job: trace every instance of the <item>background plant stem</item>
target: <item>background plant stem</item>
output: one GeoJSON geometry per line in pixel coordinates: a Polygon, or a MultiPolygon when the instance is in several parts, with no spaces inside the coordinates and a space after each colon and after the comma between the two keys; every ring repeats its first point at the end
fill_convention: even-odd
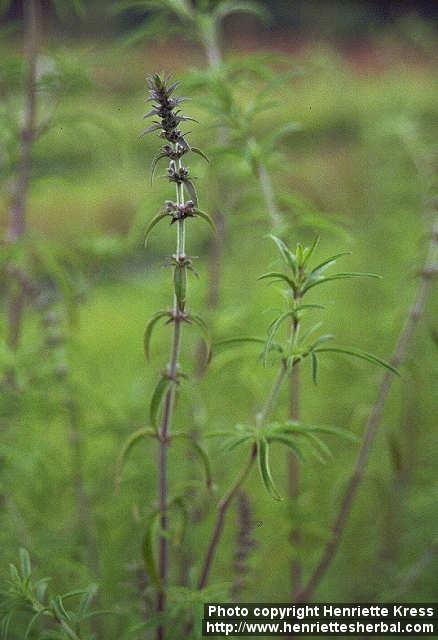
{"type": "MultiPolygon", "coordinates": [[[[320,560],[307,583],[297,597],[297,601],[306,601],[311,598],[330,566],[340,545],[343,534],[359,487],[362,481],[371,450],[377,431],[382,419],[385,406],[394,377],[388,370],[382,377],[375,402],[369,415],[362,444],[357,458],[355,468],[345,491],[341,505],[332,527],[329,539],[322,553],[320,560]]],[[[438,228],[438,215],[433,225],[429,247],[424,267],[420,276],[414,300],[409,310],[403,327],[400,333],[390,362],[393,367],[398,368],[403,362],[415,330],[423,312],[429,293],[433,276],[437,270],[438,228]]]]}
{"type": "MultiPolygon", "coordinates": [[[[299,556],[300,552],[301,536],[301,532],[298,520],[290,532],[290,539],[294,556],[291,561],[290,573],[291,577],[291,592],[293,601],[301,589],[302,573],[302,569],[299,556]]],[[[296,506],[300,492],[300,466],[299,461],[296,456],[288,452],[287,456],[288,470],[288,485],[289,497],[292,503],[296,506]]],[[[298,362],[293,367],[290,379],[290,407],[289,414],[291,420],[299,421],[300,417],[300,366],[298,362]]]]}
{"type": "MultiPolygon", "coordinates": [[[[24,117],[22,129],[15,187],[12,203],[10,207],[7,234],[7,240],[12,243],[17,243],[26,231],[26,212],[28,191],[31,169],[31,155],[35,134],[37,97],[36,92],[37,70],[37,59],[39,48],[39,11],[38,0],[27,0],[24,5],[26,75],[24,93],[24,117]]],[[[8,304],[8,326],[7,343],[12,352],[17,350],[20,338],[24,303],[24,290],[18,281],[11,294],[8,304]]],[[[13,385],[14,381],[13,374],[9,372],[8,377],[13,385]]]]}
{"type": "Polygon", "coordinates": [[[271,223],[274,229],[281,226],[282,220],[278,207],[273,188],[270,176],[265,166],[261,161],[257,165],[257,173],[264,198],[267,210],[271,220],[271,223]]]}

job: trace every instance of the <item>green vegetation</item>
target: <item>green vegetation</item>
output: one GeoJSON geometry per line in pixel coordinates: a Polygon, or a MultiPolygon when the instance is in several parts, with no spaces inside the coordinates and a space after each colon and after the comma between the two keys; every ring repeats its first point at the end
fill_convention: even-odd
{"type": "Polygon", "coordinates": [[[437,305],[433,280],[437,267],[435,123],[438,117],[435,42],[408,58],[387,40],[376,44],[386,60],[378,70],[354,64],[334,48],[316,43],[293,55],[216,53],[206,70],[197,49],[177,38],[173,21],[172,39],[161,44],[139,38],[133,48],[125,40],[67,42],[39,34],[39,56],[32,81],[37,97],[26,201],[26,230],[11,237],[8,216],[15,198],[26,119],[27,64],[21,53],[21,33],[5,33],[0,42],[0,141],[2,252],[0,267],[1,304],[0,497],[0,614],[4,638],[125,639],[199,637],[196,613],[207,600],[273,601],[434,601],[437,574],[436,449],[437,305]],[[171,265],[178,274],[174,281],[164,257],[174,253],[175,219],[184,200],[162,207],[169,193],[164,157],[158,160],[151,184],[151,165],[161,143],[153,136],[141,136],[147,76],[159,69],[182,81],[182,92],[192,98],[186,109],[200,124],[181,126],[201,153],[190,154],[192,212],[187,223],[193,264],[171,265]],[[162,403],[179,387],[168,453],[169,531],[159,524],[156,425],[162,437],[162,403]],[[167,358],[175,311],[186,315],[180,359],[185,377],[178,386],[159,374],[167,358]],[[157,571],[158,539],[166,541],[170,557],[165,573],[157,571]],[[156,596],[167,576],[166,606],[156,606],[156,596]],[[161,219],[143,247],[148,224],[162,213],[161,219]],[[20,316],[20,332],[14,337],[11,309],[20,316]],[[343,265],[323,264],[325,256],[339,256],[343,265]],[[322,327],[309,321],[324,306],[322,327]],[[190,273],[185,307],[185,272],[190,266],[200,277],[190,273]],[[285,382],[268,392],[280,370],[285,382]],[[177,306],[169,312],[173,281],[177,306]],[[217,225],[217,236],[211,234],[209,214],[217,225]],[[212,532],[219,529],[220,541],[211,545],[212,532]]]}

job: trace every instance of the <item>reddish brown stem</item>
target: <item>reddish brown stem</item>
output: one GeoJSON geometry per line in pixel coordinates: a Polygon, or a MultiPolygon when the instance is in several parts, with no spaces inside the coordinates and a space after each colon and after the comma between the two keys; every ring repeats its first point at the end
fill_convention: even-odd
{"type": "Polygon", "coordinates": [[[242,470],[229,490],[218,504],[216,521],[207,551],[198,585],[198,588],[201,590],[206,586],[217,547],[221,537],[223,530],[227,511],[235,496],[245,481],[250,472],[256,458],[257,452],[256,445],[253,445],[248,462],[242,470]]]}
{"type": "MultiPolygon", "coordinates": [[[[224,526],[226,514],[237,492],[241,488],[250,472],[257,455],[257,448],[255,444],[252,448],[249,460],[246,465],[242,470],[229,490],[218,504],[216,520],[202,568],[198,586],[199,589],[203,589],[207,584],[216,550],[221,538],[224,526]]],[[[279,372],[268,397],[261,412],[256,417],[256,422],[261,429],[267,417],[273,409],[284,380],[287,373],[287,369],[283,361],[279,372]]]]}
{"type": "MultiPolygon", "coordinates": [[[[376,400],[371,410],[367,423],[364,436],[353,473],[348,484],[339,510],[331,530],[330,537],[322,553],[320,560],[306,585],[297,596],[296,601],[306,601],[311,597],[325,575],[335,556],[340,544],[353,504],[357,491],[362,481],[373,443],[379,426],[381,422],[386,402],[394,378],[390,372],[386,371],[383,376],[377,394],[376,400]]],[[[417,325],[422,315],[428,296],[432,279],[436,272],[436,256],[438,244],[438,220],[436,220],[432,231],[428,254],[423,271],[422,271],[413,303],[408,312],[405,323],[400,333],[390,362],[392,366],[397,368],[403,363],[410,343],[417,325]]]]}
{"type": "MultiPolygon", "coordinates": [[[[168,539],[167,535],[168,527],[168,518],[167,513],[169,492],[168,487],[168,466],[167,462],[168,448],[173,412],[175,404],[175,385],[178,373],[178,364],[181,345],[182,329],[181,323],[182,321],[178,301],[175,293],[174,298],[174,306],[173,337],[167,375],[173,382],[165,397],[162,420],[159,435],[158,487],[161,534],[159,540],[159,554],[158,567],[161,584],[157,597],[157,613],[164,613],[166,606],[166,592],[169,560],[168,539]]],[[[185,256],[185,223],[183,219],[177,222],[177,235],[176,260],[178,261],[185,256]]],[[[182,185],[176,185],[177,204],[184,204],[184,195],[182,185]]],[[[165,636],[165,626],[160,625],[157,630],[157,640],[163,640],[165,636]]]]}

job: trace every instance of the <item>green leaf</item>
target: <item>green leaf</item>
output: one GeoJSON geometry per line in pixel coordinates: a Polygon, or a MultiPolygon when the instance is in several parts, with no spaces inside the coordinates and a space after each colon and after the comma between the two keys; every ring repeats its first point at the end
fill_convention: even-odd
{"type": "MultiPolygon", "coordinates": [[[[29,637],[31,632],[34,625],[38,619],[38,618],[42,616],[44,612],[42,611],[38,611],[31,619],[28,625],[24,636],[24,640],[28,640],[29,637]]],[[[2,637],[6,638],[6,635],[2,636],[2,637]]]]}
{"type": "Polygon", "coordinates": [[[286,265],[291,268],[292,271],[295,276],[297,275],[297,261],[295,256],[281,239],[271,233],[269,236],[275,243],[280,252],[281,255],[286,265]]]}
{"type": "Polygon", "coordinates": [[[256,279],[260,280],[267,279],[271,279],[275,282],[276,281],[282,281],[286,282],[291,289],[294,290],[296,289],[296,286],[294,282],[288,277],[284,274],[280,272],[270,272],[263,274],[256,279]]]}
{"type": "Polygon", "coordinates": [[[320,462],[325,463],[327,458],[333,457],[329,448],[323,440],[316,435],[310,430],[303,429],[302,436],[306,438],[312,442],[315,446],[311,448],[312,452],[320,462]],[[322,454],[320,456],[319,450],[322,454]]]}
{"type": "Polygon", "coordinates": [[[325,334],[320,336],[319,336],[312,345],[311,350],[312,348],[312,351],[319,345],[326,342],[334,339],[334,335],[330,334],[325,334]]]}
{"type": "Polygon", "coordinates": [[[167,377],[161,377],[154,391],[151,399],[150,408],[150,416],[151,424],[155,427],[157,427],[158,414],[165,395],[170,389],[173,383],[174,382],[167,377]]]}
{"type": "Polygon", "coordinates": [[[267,491],[275,501],[283,500],[280,495],[274,484],[272,477],[269,460],[269,444],[264,436],[263,436],[258,439],[257,445],[258,461],[258,467],[262,481],[267,491]]]}
{"type": "Polygon", "coordinates": [[[229,453],[242,444],[253,438],[253,434],[247,433],[248,434],[236,436],[232,438],[225,442],[222,448],[223,452],[229,453]]]}
{"type": "Polygon", "coordinates": [[[211,338],[209,330],[206,324],[202,318],[198,315],[194,314],[189,314],[187,317],[188,322],[194,324],[199,327],[202,333],[207,349],[206,363],[209,363],[211,359],[211,338]]]}
{"type": "Polygon", "coordinates": [[[340,279],[344,279],[366,277],[381,279],[381,276],[372,273],[350,272],[343,272],[345,273],[340,273],[329,276],[319,278],[315,280],[309,278],[302,290],[302,294],[306,293],[309,290],[315,286],[324,283],[340,279]]]}
{"type": "Polygon", "coordinates": [[[327,426],[323,426],[313,425],[305,428],[305,430],[310,432],[326,434],[339,436],[356,443],[359,442],[359,438],[356,435],[345,429],[335,427],[327,426]]]}
{"type": "Polygon", "coordinates": [[[63,620],[68,621],[71,619],[69,615],[64,606],[63,601],[61,596],[57,595],[50,602],[50,606],[54,613],[56,617],[59,621],[63,620]]]}
{"type": "Polygon", "coordinates": [[[10,576],[12,583],[16,584],[17,585],[21,584],[21,579],[18,571],[15,565],[11,564],[9,564],[9,570],[10,576]]]}
{"type": "Polygon", "coordinates": [[[159,320],[166,317],[171,318],[172,314],[168,311],[162,311],[155,313],[149,321],[146,327],[144,335],[144,351],[146,360],[150,360],[150,343],[153,330],[155,326],[159,320]]]}
{"type": "Polygon", "coordinates": [[[208,490],[211,490],[213,485],[211,467],[210,460],[207,451],[203,448],[201,444],[189,435],[184,433],[174,433],[171,438],[182,438],[188,440],[190,444],[193,448],[204,468],[206,484],[208,490]]]}
{"type": "Polygon", "coordinates": [[[208,164],[210,161],[206,154],[203,153],[199,148],[195,147],[190,147],[190,150],[194,153],[198,155],[204,159],[208,164]]]}
{"type": "Polygon", "coordinates": [[[316,273],[321,271],[333,264],[340,258],[347,255],[351,255],[351,252],[347,251],[345,251],[334,255],[326,259],[315,267],[311,272],[311,274],[316,274],[316,273]]]}
{"type": "Polygon", "coordinates": [[[263,356],[264,363],[266,366],[268,355],[271,349],[272,343],[282,323],[289,317],[294,317],[295,313],[294,311],[287,311],[280,316],[271,324],[266,343],[263,356]]]}
{"type": "Polygon", "coordinates": [[[319,362],[318,364],[318,359],[313,350],[310,355],[311,355],[312,373],[312,379],[315,385],[317,385],[318,372],[319,362]]]}
{"type": "Polygon", "coordinates": [[[148,428],[141,428],[130,435],[123,446],[117,461],[116,472],[116,481],[115,479],[116,489],[120,487],[124,467],[128,457],[134,446],[141,441],[142,441],[147,437],[157,438],[157,433],[154,429],[148,428]]]}
{"type": "Polygon", "coordinates": [[[241,336],[243,337],[228,338],[217,341],[213,344],[213,354],[217,353],[218,349],[220,353],[220,351],[225,350],[230,347],[238,346],[245,343],[250,344],[254,344],[265,345],[266,340],[261,338],[246,336],[241,336]]]}
{"type": "Polygon", "coordinates": [[[274,432],[280,432],[304,435],[308,433],[317,433],[341,436],[342,437],[356,443],[358,442],[358,438],[348,430],[331,426],[321,425],[302,425],[295,421],[290,420],[285,423],[280,424],[274,427],[274,432]]]}
{"type": "Polygon", "coordinates": [[[292,452],[301,462],[306,461],[300,449],[295,441],[291,438],[284,435],[278,434],[274,434],[276,435],[269,436],[269,442],[277,442],[284,445],[289,448],[292,452]]]}
{"type": "Polygon", "coordinates": [[[166,212],[163,212],[159,213],[151,220],[146,229],[144,244],[145,248],[147,246],[147,242],[150,234],[153,229],[160,221],[169,216],[170,215],[166,212]]]}
{"type": "Polygon", "coordinates": [[[250,14],[258,18],[263,22],[268,22],[270,18],[270,14],[262,4],[248,0],[222,0],[215,8],[213,12],[214,19],[220,22],[233,13],[243,13],[250,14]]]}
{"type": "Polygon", "coordinates": [[[210,215],[205,212],[195,208],[194,212],[196,216],[201,218],[202,219],[207,222],[207,223],[215,234],[217,233],[216,225],[215,225],[214,221],[210,215]]]}
{"type": "Polygon", "coordinates": [[[320,241],[320,237],[316,236],[311,246],[310,247],[305,249],[303,255],[303,260],[302,264],[304,267],[311,258],[320,241]]]}
{"type": "Polygon", "coordinates": [[[24,548],[20,548],[19,553],[21,573],[24,578],[30,578],[32,573],[30,557],[28,551],[24,548]]]}
{"type": "Polygon", "coordinates": [[[158,589],[162,589],[161,581],[155,560],[154,549],[154,530],[159,514],[158,510],[151,516],[147,525],[143,540],[142,549],[143,558],[147,575],[158,589]]]}
{"type": "Polygon", "coordinates": [[[294,308],[295,312],[298,312],[309,309],[325,309],[325,305],[315,304],[301,304],[294,308]]]}
{"type": "Polygon", "coordinates": [[[152,184],[155,174],[156,167],[159,161],[163,158],[167,157],[167,153],[161,153],[154,157],[153,159],[151,167],[151,184],[152,184]]]}
{"type": "Polygon", "coordinates": [[[83,619],[88,613],[92,603],[96,596],[98,592],[98,585],[95,583],[91,583],[87,588],[83,594],[80,601],[78,611],[78,616],[79,620],[83,619]]]}
{"type": "Polygon", "coordinates": [[[192,181],[188,179],[185,179],[183,183],[191,200],[192,200],[196,208],[197,206],[198,208],[198,199],[196,189],[192,181]]]}
{"type": "Polygon", "coordinates": [[[370,353],[355,349],[350,348],[336,347],[317,347],[314,351],[318,353],[328,352],[344,354],[352,356],[369,362],[376,365],[379,365],[389,370],[393,373],[399,376],[400,375],[396,368],[389,363],[382,359],[370,353]]]}

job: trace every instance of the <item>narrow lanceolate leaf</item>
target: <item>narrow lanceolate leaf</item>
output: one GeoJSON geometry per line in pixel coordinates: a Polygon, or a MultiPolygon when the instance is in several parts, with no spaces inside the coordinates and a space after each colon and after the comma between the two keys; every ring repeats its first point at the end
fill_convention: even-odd
{"type": "Polygon", "coordinates": [[[190,198],[193,202],[196,208],[198,205],[198,201],[197,192],[195,187],[192,181],[188,179],[184,180],[184,185],[188,193],[190,198]]]}
{"type": "Polygon", "coordinates": [[[389,370],[396,375],[400,375],[397,369],[390,364],[386,361],[372,354],[359,350],[350,348],[334,347],[317,347],[314,351],[318,353],[327,352],[339,353],[349,355],[369,362],[376,365],[379,365],[389,370]]]}
{"type": "Polygon", "coordinates": [[[302,428],[303,430],[316,433],[319,433],[339,436],[356,443],[360,440],[357,436],[346,429],[338,428],[339,427],[326,426],[310,425],[312,426],[302,428]]]}
{"type": "Polygon", "coordinates": [[[292,452],[301,462],[305,462],[305,458],[302,453],[296,442],[291,438],[281,434],[277,434],[269,437],[269,442],[277,442],[284,445],[289,448],[292,452]]]}
{"type": "Polygon", "coordinates": [[[166,393],[170,388],[173,383],[173,381],[166,377],[161,377],[154,391],[151,399],[150,410],[150,419],[153,426],[156,427],[159,413],[164,397],[166,393]]]}
{"type": "Polygon", "coordinates": [[[309,433],[336,435],[357,443],[358,439],[356,435],[345,429],[331,426],[321,425],[302,425],[292,420],[277,426],[276,429],[281,432],[302,435],[309,433]]]}
{"type": "Polygon", "coordinates": [[[154,158],[152,162],[151,169],[151,185],[152,183],[155,175],[155,171],[158,163],[158,161],[164,158],[168,155],[165,153],[161,153],[154,158]]]}
{"type": "Polygon", "coordinates": [[[333,264],[337,262],[336,261],[342,257],[347,255],[351,255],[351,252],[347,251],[343,252],[341,252],[332,256],[331,256],[320,263],[311,271],[312,274],[316,274],[317,272],[321,272],[333,264]]]}
{"type": "Polygon", "coordinates": [[[272,279],[273,282],[280,281],[286,282],[291,289],[294,290],[296,289],[296,286],[294,282],[288,277],[284,274],[280,272],[268,272],[258,277],[258,280],[268,279],[272,279]]]}
{"type": "Polygon", "coordinates": [[[206,484],[208,490],[211,490],[212,486],[213,486],[210,460],[207,452],[201,444],[193,438],[187,434],[183,433],[174,433],[172,438],[183,438],[187,440],[193,448],[194,452],[197,454],[198,458],[202,464],[204,469],[206,484]]]}
{"type": "Polygon", "coordinates": [[[323,277],[319,277],[315,279],[310,278],[304,286],[302,290],[302,294],[306,293],[310,289],[320,284],[337,280],[342,279],[359,278],[363,277],[376,278],[378,279],[382,277],[377,274],[363,272],[345,272],[323,277]]]}
{"type": "Polygon", "coordinates": [[[263,356],[264,364],[266,365],[268,355],[271,349],[272,344],[275,337],[282,323],[288,318],[294,316],[294,311],[289,311],[284,313],[275,320],[271,325],[270,329],[266,343],[264,352],[263,356]]]}
{"type": "Polygon", "coordinates": [[[66,610],[61,596],[57,595],[50,601],[50,605],[56,616],[59,621],[63,620],[70,621],[71,617],[66,610]]]}
{"type": "Polygon", "coordinates": [[[148,323],[145,330],[144,339],[144,351],[146,360],[150,360],[150,343],[153,330],[158,321],[163,318],[168,317],[172,317],[171,313],[167,311],[161,311],[154,314],[148,323]]]}
{"type": "Polygon", "coordinates": [[[147,575],[157,588],[161,590],[161,582],[156,564],[154,550],[154,539],[155,527],[158,515],[158,511],[151,516],[151,517],[147,525],[143,541],[142,548],[143,558],[147,575]]]}
{"type": "Polygon", "coordinates": [[[214,9],[212,13],[214,19],[219,22],[223,20],[228,16],[234,13],[244,13],[253,15],[262,21],[267,23],[270,19],[270,15],[269,12],[262,4],[248,0],[222,0],[214,9]]]}
{"type": "MultiPolygon", "coordinates": [[[[238,337],[225,339],[218,341],[214,343],[212,349],[213,355],[217,353],[233,347],[239,346],[243,344],[253,344],[266,345],[266,340],[261,338],[253,337],[249,337],[244,336],[238,337]]],[[[283,351],[280,345],[273,343],[271,348],[281,352],[283,351]]]]}
{"type": "Polygon", "coordinates": [[[210,362],[211,356],[211,339],[209,331],[207,326],[203,320],[199,315],[191,314],[186,318],[190,323],[194,324],[199,327],[202,333],[207,349],[207,354],[206,359],[207,363],[210,362]]]}
{"type": "Polygon", "coordinates": [[[144,243],[145,247],[147,246],[147,242],[150,234],[154,227],[162,220],[167,217],[168,217],[168,213],[164,212],[160,212],[162,213],[159,213],[151,220],[146,229],[145,238],[144,243]]]}
{"type": "Polygon", "coordinates": [[[196,216],[201,218],[202,219],[207,222],[207,223],[215,234],[217,233],[217,230],[214,222],[211,216],[207,213],[198,209],[195,209],[194,212],[196,216]]]}
{"type": "MultiPolygon", "coordinates": [[[[43,611],[39,611],[32,617],[27,628],[24,636],[24,640],[28,640],[30,636],[32,630],[37,620],[42,616],[44,612],[43,611]]],[[[0,637],[4,638],[7,638],[7,634],[5,634],[0,637]]]]}
{"type": "Polygon", "coordinates": [[[115,481],[116,489],[118,489],[120,485],[123,471],[125,464],[130,453],[136,444],[143,441],[148,437],[155,438],[157,437],[157,433],[154,429],[148,428],[141,428],[130,435],[124,444],[120,453],[117,463],[116,477],[115,481]]]}
{"type": "Polygon", "coordinates": [[[297,306],[294,308],[295,312],[300,312],[305,310],[314,309],[325,309],[325,305],[315,304],[301,304],[297,306]]]}
{"type": "Polygon", "coordinates": [[[79,619],[84,618],[88,613],[90,609],[92,603],[98,592],[99,586],[95,583],[91,583],[87,588],[83,594],[81,598],[78,611],[78,615],[79,619]]]}
{"type": "Polygon", "coordinates": [[[320,462],[325,463],[327,458],[333,457],[331,451],[324,441],[316,435],[310,430],[303,429],[302,436],[308,439],[312,444],[311,451],[320,462]]]}
{"type": "Polygon", "coordinates": [[[229,453],[242,444],[249,441],[249,440],[253,439],[253,434],[248,433],[244,435],[235,436],[231,438],[225,442],[222,448],[223,452],[229,453]]]}
{"type": "Polygon", "coordinates": [[[275,243],[280,252],[281,255],[286,265],[291,268],[294,275],[298,274],[297,273],[297,261],[295,256],[281,239],[271,234],[269,236],[275,243]]]}
{"type": "Polygon", "coordinates": [[[317,385],[318,381],[318,368],[319,366],[318,359],[315,353],[312,350],[311,354],[312,374],[312,378],[315,385],[317,385]]]}
{"type": "Polygon", "coordinates": [[[320,239],[320,236],[316,236],[311,246],[308,248],[304,250],[303,261],[302,266],[305,266],[312,256],[319,243],[320,239]]]}
{"type": "Polygon", "coordinates": [[[274,484],[271,472],[269,460],[269,445],[266,439],[262,436],[258,441],[257,445],[258,461],[258,467],[262,481],[267,491],[273,499],[278,501],[282,500],[280,495],[274,484]]]}
{"type": "Polygon", "coordinates": [[[200,156],[208,163],[210,162],[209,159],[206,154],[203,153],[199,148],[195,147],[190,147],[190,150],[194,153],[200,156]]]}

